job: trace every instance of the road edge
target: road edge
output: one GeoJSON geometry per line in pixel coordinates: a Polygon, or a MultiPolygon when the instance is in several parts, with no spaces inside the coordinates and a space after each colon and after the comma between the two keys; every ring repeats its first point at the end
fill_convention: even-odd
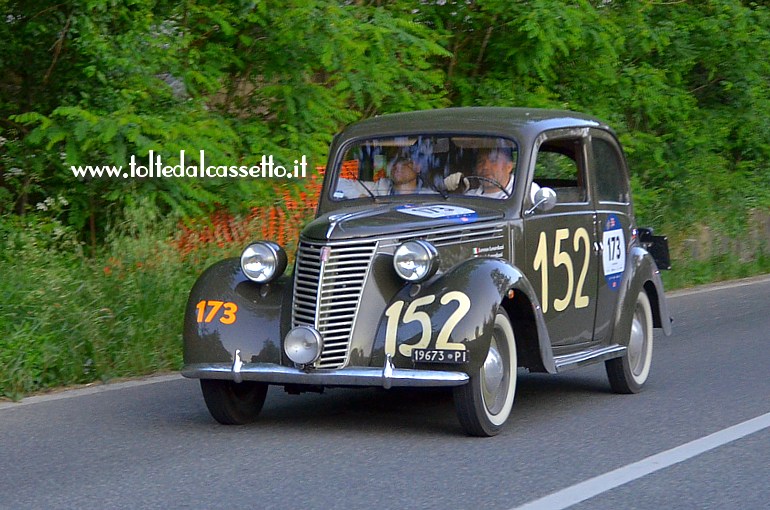
{"type": "Polygon", "coordinates": [[[0,411],[17,408],[25,407],[30,405],[96,394],[104,392],[119,390],[178,380],[183,379],[179,373],[170,374],[166,373],[117,382],[95,383],[86,386],[73,389],[66,389],[49,393],[35,395],[24,398],[17,402],[0,402],[0,411]]]}

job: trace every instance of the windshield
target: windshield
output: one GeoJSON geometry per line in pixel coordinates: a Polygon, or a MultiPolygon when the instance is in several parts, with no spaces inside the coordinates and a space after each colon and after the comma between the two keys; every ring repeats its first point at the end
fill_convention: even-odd
{"type": "Polygon", "coordinates": [[[453,195],[458,194],[497,199],[507,198],[513,191],[513,170],[516,166],[517,150],[515,142],[501,137],[470,135],[415,135],[361,140],[347,150],[341,163],[335,170],[332,199],[339,200],[400,195],[429,194],[453,195]]]}

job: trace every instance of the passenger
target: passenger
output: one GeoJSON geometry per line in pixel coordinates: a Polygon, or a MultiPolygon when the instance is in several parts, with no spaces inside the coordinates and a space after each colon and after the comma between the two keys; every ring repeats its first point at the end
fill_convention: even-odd
{"type": "Polygon", "coordinates": [[[421,188],[420,176],[423,166],[419,158],[410,157],[408,149],[398,153],[388,167],[389,177],[384,177],[375,181],[368,181],[340,178],[334,194],[335,198],[354,198],[363,197],[368,195],[379,196],[419,193],[421,188]]]}

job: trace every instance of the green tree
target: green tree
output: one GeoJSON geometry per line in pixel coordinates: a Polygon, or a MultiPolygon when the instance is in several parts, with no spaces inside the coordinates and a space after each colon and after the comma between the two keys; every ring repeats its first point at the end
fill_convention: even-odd
{"type": "Polygon", "coordinates": [[[77,0],[65,3],[37,0],[4,2],[7,23],[0,25],[0,36],[9,43],[0,63],[0,116],[6,152],[0,164],[3,174],[0,210],[25,214],[31,203],[62,194],[70,205],[66,221],[79,230],[90,230],[94,243],[109,215],[145,196],[182,215],[197,216],[224,204],[235,208],[276,199],[274,183],[256,180],[147,179],[143,180],[76,179],[68,170],[70,165],[128,165],[133,154],[146,166],[150,149],[174,165],[181,149],[191,156],[204,149],[208,160],[237,165],[257,163],[261,154],[271,154],[288,163],[305,153],[313,164],[323,164],[330,138],[346,123],[376,112],[444,106],[443,71],[431,62],[447,54],[428,28],[380,8],[325,1],[253,2],[113,0],[77,0]]]}

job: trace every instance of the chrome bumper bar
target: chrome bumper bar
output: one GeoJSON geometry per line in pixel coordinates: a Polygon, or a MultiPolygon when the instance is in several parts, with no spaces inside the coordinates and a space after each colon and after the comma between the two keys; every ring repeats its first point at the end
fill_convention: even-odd
{"type": "Polygon", "coordinates": [[[465,372],[406,369],[394,368],[389,358],[383,368],[373,368],[361,367],[332,370],[303,370],[270,363],[243,363],[237,355],[234,364],[223,363],[205,364],[188,364],[183,367],[181,374],[187,378],[232,380],[237,382],[246,381],[255,381],[273,384],[294,384],[324,386],[380,386],[385,388],[396,387],[434,387],[457,386],[466,384],[470,378],[465,372]]]}

